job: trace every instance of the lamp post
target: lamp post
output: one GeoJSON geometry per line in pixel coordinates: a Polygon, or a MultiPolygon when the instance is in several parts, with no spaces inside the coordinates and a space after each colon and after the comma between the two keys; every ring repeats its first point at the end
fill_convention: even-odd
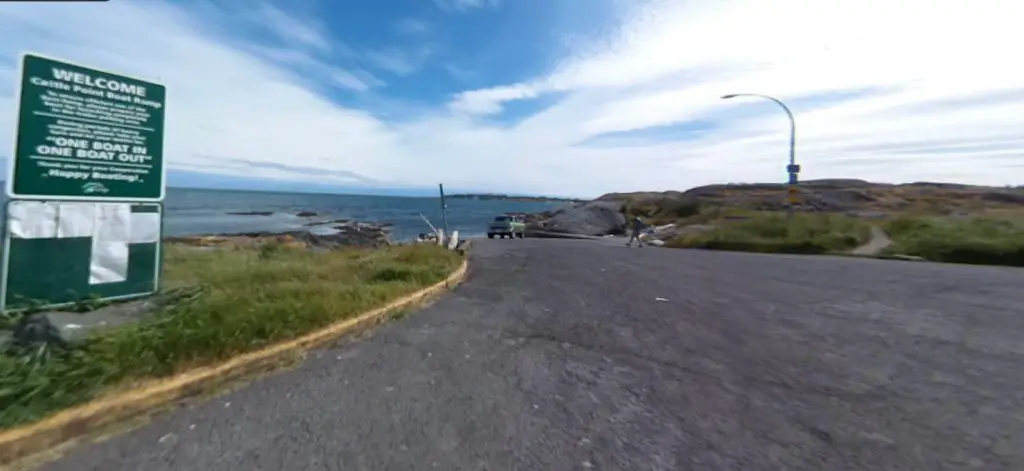
{"type": "Polygon", "coordinates": [[[788,185],[788,217],[792,218],[794,213],[794,206],[798,202],[796,186],[798,182],[798,175],[801,167],[795,163],[795,145],[796,125],[794,117],[791,111],[782,101],[770,96],[759,94],[740,93],[742,94],[731,94],[722,96],[721,99],[729,99],[746,96],[763,98],[771,101],[777,104],[784,110],[788,117],[791,125],[789,155],[789,162],[786,169],[789,176],[788,185]]]}

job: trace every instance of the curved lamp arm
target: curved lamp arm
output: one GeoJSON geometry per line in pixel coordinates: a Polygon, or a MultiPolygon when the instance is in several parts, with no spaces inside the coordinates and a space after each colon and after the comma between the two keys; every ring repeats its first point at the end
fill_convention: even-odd
{"type": "Polygon", "coordinates": [[[790,168],[794,168],[795,164],[795,143],[796,125],[794,117],[790,109],[782,101],[767,95],[747,93],[743,93],[739,94],[731,94],[722,96],[721,99],[729,99],[746,96],[753,97],[757,97],[769,100],[780,106],[786,113],[790,121],[791,126],[790,139],[790,151],[789,160],[790,168]]]}

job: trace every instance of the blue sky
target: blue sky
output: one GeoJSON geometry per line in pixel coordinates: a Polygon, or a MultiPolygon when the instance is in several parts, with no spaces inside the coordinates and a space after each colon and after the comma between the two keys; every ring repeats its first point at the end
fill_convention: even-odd
{"type": "MultiPolygon", "coordinates": [[[[0,130],[12,129],[17,54],[27,50],[160,81],[169,88],[166,156],[173,184],[288,190],[383,192],[431,191],[439,182],[458,190],[588,197],[611,191],[680,189],[725,181],[783,181],[789,127],[785,115],[771,102],[747,98],[721,101],[723,93],[764,93],[788,102],[799,122],[797,154],[806,178],[858,178],[889,182],[931,180],[1000,185],[1021,183],[1024,135],[1024,69],[1011,60],[1024,36],[1014,19],[1024,15],[1024,5],[1015,0],[988,0],[982,9],[964,0],[772,0],[182,0],[136,0],[99,3],[0,3],[0,130]]],[[[10,149],[10,133],[0,133],[0,149],[10,149]]]]}

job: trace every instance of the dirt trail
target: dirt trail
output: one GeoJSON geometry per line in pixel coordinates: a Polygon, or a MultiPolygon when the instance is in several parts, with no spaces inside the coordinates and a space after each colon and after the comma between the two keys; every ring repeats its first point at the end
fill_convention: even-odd
{"type": "Polygon", "coordinates": [[[893,242],[879,226],[871,226],[871,238],[867,243],[852,250],[851,253],[855,255],[877,255],[881,253],[881,251],[890,246],[893,242]]]}

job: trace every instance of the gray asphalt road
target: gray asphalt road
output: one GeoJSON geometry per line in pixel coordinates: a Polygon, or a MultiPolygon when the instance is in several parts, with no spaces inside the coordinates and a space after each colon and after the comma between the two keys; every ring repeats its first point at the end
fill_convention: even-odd
{"type": "Polygon", "coordinates": [[[143,428],[102,443],[82,447],[43,469],[72,471],[255,470],[791,470],[1024,470],[1024,270],[848,259],[772,256],[626,247],[608,242],[546,240],[482,241],[474,250],[469,281],[424,311],[378,329],[370,336],[313,353],[301,367],[262,379],[236,392],[158,418],[143,428]]]}

